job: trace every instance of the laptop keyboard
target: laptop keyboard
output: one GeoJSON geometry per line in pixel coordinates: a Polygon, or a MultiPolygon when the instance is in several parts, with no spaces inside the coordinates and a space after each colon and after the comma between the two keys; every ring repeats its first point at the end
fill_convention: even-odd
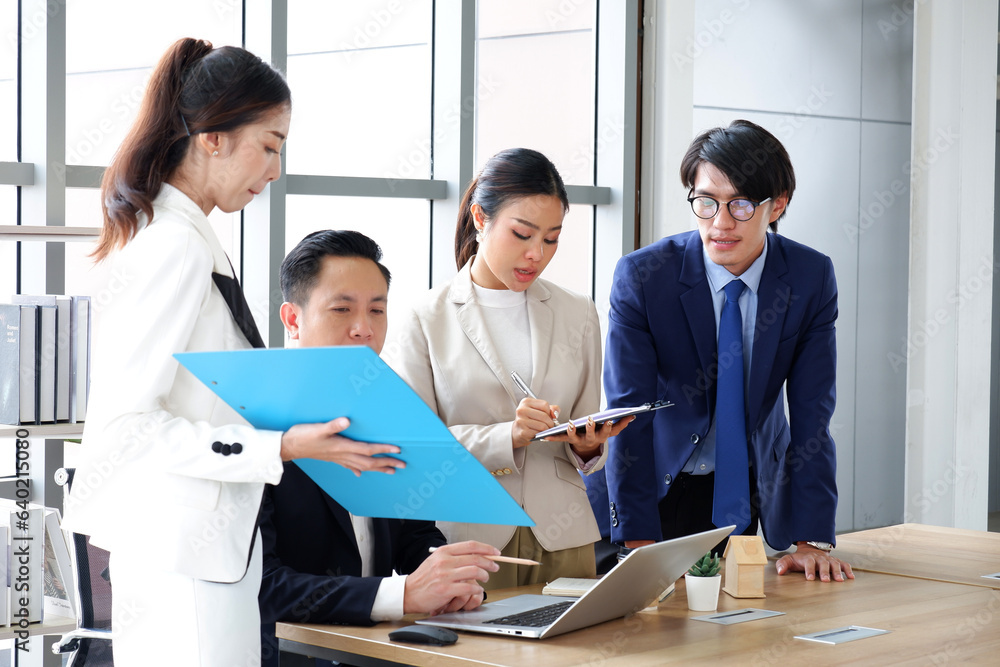
{"type": "Polygon", "coordinates": [[[486,624],[491,624],[530,627],[541,627],[549,625],[557,619],[576,600],[568,600],[539,608],[482,622],[486,624]]]}

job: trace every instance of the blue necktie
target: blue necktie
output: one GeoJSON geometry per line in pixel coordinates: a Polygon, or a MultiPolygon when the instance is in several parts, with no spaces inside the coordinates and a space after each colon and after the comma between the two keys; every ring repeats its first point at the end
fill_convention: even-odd
{"type": "Polygon", "coordinates": [[[716,409],[716,449],[714,499],[712,521],[718,527],[736,523],[734,534],[741,534],[750,523],[749,488],[749,467],[744,404],[743,322],[738,300],[746,285],[740,279],[734,279],[725,286],[726,300],[721,313],[718,346],[718,375],[716,409]]]}

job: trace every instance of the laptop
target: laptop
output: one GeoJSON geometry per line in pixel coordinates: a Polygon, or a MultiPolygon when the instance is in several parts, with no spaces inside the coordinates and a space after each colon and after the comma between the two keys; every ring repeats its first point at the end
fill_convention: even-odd
{"type": "Polygon", "coordinates": [[[561,634],[631,614],[649,606],[697,560],[731,533],[735,525],[652,544],[633,550],[580,598],[524,594],[485,604],[475,610],[455,612],[417,620],[418,624],[431,625],[461,630],[541,639],[561,634]]]}

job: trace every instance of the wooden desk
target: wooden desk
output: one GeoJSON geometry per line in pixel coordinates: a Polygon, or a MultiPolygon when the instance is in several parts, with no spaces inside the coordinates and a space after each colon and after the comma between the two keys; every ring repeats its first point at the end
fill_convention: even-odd
{"type": "MultiPolygon", "coordinates": [[[[765,599],[735,599],[721,593],[719,612],[750,607],[780,610],[786,615],[730,626],[688,620],[702,612],[688,612],[683,578],[677,584],[677,591],[655,609],[542,641],[461,632],[459,642],[449,647],[433,647],[389,642],[388,631],[412,622],[417,616],[368,628],[278,623],[277,630],[283,649],[329,659],[340,659],[359,666],[395,664],[447,666],[490,665],[545,666],[596,665],[639,667],[669,664],[832,664],[921,664],[970,661],[994,664],[1000,649],[1000,591],[989,588],[860,571],[855,580],[844,583],[807,581],[799,573],[778,577],[772,567],[765,568],[765,599]],[[853,624],[891,630],[889,634],[838,645],[826,645],[794,639],[794,635],[837,628],[853,624]]],[[[521,592],[539,592],[539,585],[522,589],[490,592],[493,599],[521,592]]]]}
{"type": "Polygon", "coordinates": [[[1000,589],[1000,579],[985,579],[981,576],[1000,572],[1000,533],[994,533],[908,523],[904,524],[846,534],[837,537],[837,548],[833,554],[851,563],[852,569],[996,588],[1000,589]]]}

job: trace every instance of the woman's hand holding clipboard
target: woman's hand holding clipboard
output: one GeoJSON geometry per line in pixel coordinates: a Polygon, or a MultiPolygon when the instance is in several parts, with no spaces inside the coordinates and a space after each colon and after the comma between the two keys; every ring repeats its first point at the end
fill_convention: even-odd
{"type": "Polygon", "coordinates": [[[637,406],[604,410],[587,416],[571,420],[540,432],[536,434],[532,441],[537,441],[552,436],[566,435],[571,424],[575,428],[578,434],[584,433],[589,419],[599,426],[609,421],[614,422],[627,417],[672,406],[674,404],[666,400],[659,400],[637,406]]]}

